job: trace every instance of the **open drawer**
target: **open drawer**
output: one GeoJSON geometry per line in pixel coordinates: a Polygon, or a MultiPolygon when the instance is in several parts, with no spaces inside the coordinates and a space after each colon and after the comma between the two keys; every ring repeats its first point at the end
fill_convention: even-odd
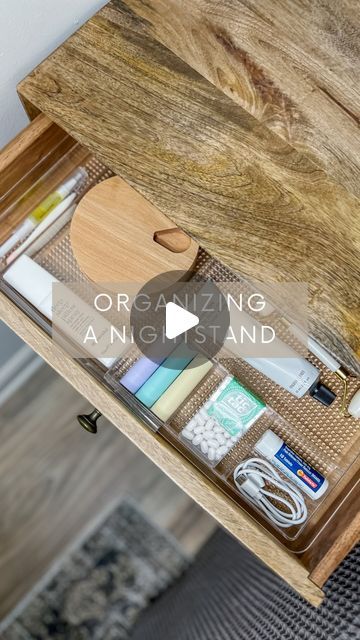
{"type": "MultiPolygon", "coordinates": [[[[222,525],[313,604],[319,604],[322,598],[321,586],[357,540],[359,533],[358,498],[359,453],[360,445],[356,421],[340,416],[338,399],[329,409],[310,409],[307,399],[296,402],[278,387],[241,363],[234,363],[230,372],[247,383],[256,392],[265,391],[265,400],[294,426],[301,445],[301,429],[304,423],[310,450],[303,452],[311,457],[311,443],[315,444],[315,450],[326,457],[324,473],[333,470],[335,479],[328,494],[311,518],[311,526],[299,537],[288,539],[278,536],[239,496],[227,478],[236,461],[236,448],[227,461],[227,471],[219,473],[205,465],[187,449],[177,435],[186,418],[189,406],[185,404],[171,422],[161,425],[158,431],[151,431],[146,423],[146,416],[117,389],[115,394],[106,368],[91,360],[74,361],[63,349],[51,340],[51,323],[2,279],[0,303],[1,318],[56,370],[106,416],[167,474],[222,525]]],[[[41,113],[0,155],[0,239],[2,243],[37,204],[45,198],[79,166],[86,167],[87,179],[78,196],[95,183],[112,175],[111,171],[91,153],[41,113]]],[[[45,269],[64,282],[79,277],[79,271],[71,251],[67,226],[54,234],[45,235],[30,256],[45,269]]],[[[202,266],[211,271],[214,265],[226,271],[227,267],[202,252],[202,266]]],[[[341,383],[331,376],[331,386],[341,397],[341,383]]],[[[331,375],[312,357],[326,381],[331,375]]],[[[215,388],[210,378],[204,395],[215,388]]],[[[355,377],[351,382],[351,390],[355,390],[358,383],[355,377]]],[[[290,444],[296,447],[296,438],[290,444]]]]}

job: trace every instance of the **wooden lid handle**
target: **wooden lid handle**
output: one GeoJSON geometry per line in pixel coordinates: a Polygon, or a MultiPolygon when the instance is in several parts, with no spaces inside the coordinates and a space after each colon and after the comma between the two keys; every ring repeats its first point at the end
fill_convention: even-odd
{"type": "Polygon", "coordinates": [[[181,253],[189,249],[191,242],[191,238],[182,230],[176,227],[174,228],[161,230],[154,233],[154,241],[174,253],[181,253]]]}

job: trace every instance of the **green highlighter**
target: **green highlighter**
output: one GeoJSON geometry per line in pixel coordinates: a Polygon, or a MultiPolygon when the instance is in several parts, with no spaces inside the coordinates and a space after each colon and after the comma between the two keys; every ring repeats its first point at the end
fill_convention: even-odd
{"type": "Polygon", "coordinates": [[[185,343],[181,343],[162,364],[138,391],[135,395],[145,406],[150,408],[161,396],[176,379],[193,359],[196,355],[196,352],[189,348],[185,343]]]}

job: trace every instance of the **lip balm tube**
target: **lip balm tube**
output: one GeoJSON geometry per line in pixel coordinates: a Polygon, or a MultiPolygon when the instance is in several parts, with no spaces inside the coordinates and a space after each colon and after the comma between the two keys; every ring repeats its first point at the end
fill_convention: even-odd
{"type": "Polygon", "coordinates": [[[184,343],[181,343],[171,354],[139,390],[135,395],[144,405],[150,408],[176,379],[197,354],[184,343]]]}
{"type": "Polygon", "coordinates": [[[41,221],[59,204],[84,180],[89,176],[83,167],[80,167],[61,185],[53,192],[46,197],[29,215],[14,231],[8,240],[0,246],[0,258],[6,255],[17,244],[26,238],[41,221]]]}
{"type": "Polygon", "coordinates": [[[212,368],[214,364],[201,354],[198,354],[191,363],[191,366],[186,368],[163,394],[151,408],[152,412],[165,422],[169,419],[171,415],[175,412],[212,368]]]}
{"type": "Polygon", "coordinates": [[[328,488],[328,481],[316,470],[312,467],[271,430],[267,430],[255,445],[255,450],[260,453],[309,496],[313,500],[318,500],[325,493],[328,488]]]}
{"type": "MultiPolygon", "coordinates": [[[[59,280],[26,255],[21,255],[3,275],[4,280],[46,317],[51,321],[56,314],[58,321],[62,323],[61,330],[70,337],[75,344],[80,344],[89,358],[94,357],[106,367],[110,367],[115,361],[117,357],[100,357],[96,355],[91,355],[92,344],[83,347],[83,337],[77,328],[82,326],[82,320],[85,327],[96,323],[101,326],[101,331],[105,334],[110,331],[111,324],[89,305],[81,300],[80,312],[77,307],[78,297],[69,291],[69,302],[74,306],[75,325],[71,323],[68,303],[62,313],[61,308],[53,310],[53,299],[52,290],[53,284],[60,284],[59,280]]],[[[105,341],[103,350],[105,354],[110,344],[105,341]]]]}

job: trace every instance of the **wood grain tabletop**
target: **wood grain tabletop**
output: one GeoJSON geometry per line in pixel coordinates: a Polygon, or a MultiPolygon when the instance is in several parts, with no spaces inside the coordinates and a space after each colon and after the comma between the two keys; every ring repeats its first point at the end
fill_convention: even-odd
{"type": "MultiPolygon", "coordinates": [[[[360,215],[354,156],[358,142],[353,111],[357,91],[350,86],[352,70],[342,55],[341,64],[348,70],[348,78],[340,65],[336,75],[354,99],[347,115],[336,99],[326,97],[330,80],[326,74],[322,92],[318,87],[310,102],[309,77],[298,67],[304,84],[296,88],[297,78],[283,72],[282,98],[277,92],[274,77],[281,53],[285,61],[290,54],[278,39],[276,57],[266,44],[271,24],[252,59],[250,52],[230,54],[228,37],[198,37],[204,1],[196,0],[188,14],[189,24],[179,8],[191,3],[156,1],[157,11],[152,0],[112,1],[22,82],[19,89],[22,97],[42,111],[100,157],[103,161],[212,253],[248,278],[268,282],[307,282],[309,286],[309,316],[311,333],[354,370],[360,373],[360,259],[360,215]],[[257,68],[263,63],[265,76],[244,96],[244,70],[259,79],[257,68]],[[231,58],[231,72],[236,74],[236,92],[225,79],[231,58]],[[208,53],[214,45],[216,56],[227,56],[219,65],[208,53]],[[295,122],[289,134],[286,122],[295,122]],[[166,3],[172,11],[164,17],[166,3]],[[196,29],[191,26],[196,17],[196,29]]],[[[236,2],[254,22],[264,23],[265,2],[236,2]]],[[[314,56],[306,64],[319,67],[324,48],[310,31],[308,50],[314,45],[314,56]]],[[[221,25],[230,24],[234,2],[227,1],[221,25]]],[[[232,35],[235,43],[242,33],[239,19],[232,35]]],[[[217,2],[206,2],[213,23],[217,2]]]]}
{"type": "Polygon", "coordinates": [[[143,28],[188,63],[271,130],[326,170],[335,180],[359,196],[360,144],[359,126],[360,122],[360,6],[357,0],[263,0],[229,0],[222,2],[215,0],[126,0],[126,4],[143,19],[143,28]]]}

